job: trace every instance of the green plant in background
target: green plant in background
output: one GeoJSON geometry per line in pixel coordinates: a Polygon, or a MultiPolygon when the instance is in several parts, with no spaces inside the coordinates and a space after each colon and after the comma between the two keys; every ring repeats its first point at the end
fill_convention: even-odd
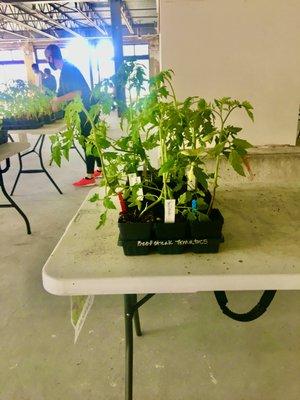
{"type": "Polygon", "coordinates": [[[3,90],[0,94],[0,112],[3,118],[10,118],[16,120],[24,119],[27,120],[36,120],[42,117],[52,115],[51,102],[51,96],[45,93],[35,86],[30,84],[28,84],[21,80],[16,80],[4,86],[3,90]]]}

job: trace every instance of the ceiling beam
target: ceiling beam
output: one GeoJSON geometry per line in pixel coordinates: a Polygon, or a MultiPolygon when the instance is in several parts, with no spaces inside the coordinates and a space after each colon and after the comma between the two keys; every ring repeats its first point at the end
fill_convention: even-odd
{"type": "MultiPolygon", "coordinates": [[[[72,18],[68,15],[68,12],[66,12],[60,8],[60,6],[56,4],[51,4],[53,3],[49,4],[52,9],[55,10],[56,13],[59,13],[69,20],[71,22],[75,24],[80,27],[81,27],[81,24],[76,20],[72,18]]],[[[64,4],[60,5],[63,6],[64,6],[64,4]]]]}
{"type": "Polygon", "coordinates": [[[18,37],[24,39],[31,39],[30,37],[23,35],[22,34],[11,31],[4,28],[0,28],[0,32],[4,32],[10,34],[10,35],[18,37]]]}
{"type": "MultiPolygon", "coordinates": [[[[86,14],[89,12],[94,12],[94,10],[92,9],[81,9],[80,6],[75,8],[71,7],[68,4],[68,9],[70,9],[84,17],[85,20],[87,21],[97,30],[103,35],[107,35],[107,30],[106,32],[105,27],[101,27],[91,18],[86,14]]],[[[102,21],[100,17],[99,16],[100,21],[102,21]]],[[[104,25],[103,22],[102,25],[104,25]]]]}
{"type": "MultiPolygon", "coordinates": [[[[3,6],[3,2],[1,2],[0,5],[0,17],[1,17],[5,20],[9,21],[14,24],[18,25],[24,28],[24,29],[28,31],[28,30],[32,31],[41,35],[52,39],[56,39],[56,36],[50,34],[32,26],[28,24],[24,21],[21,21],[17,18],[21,16],[16,14],[14,18],[7,15],[6,12],[7,14],[6,5],[4,8],[3,6]]],[[[11,7],[12,6],[7,6],[9,7],[11,7]]]]}
{"type": "Polygon", "coordinates": [[[130,11],[129,10],[127,4],[125,0],[123,0],[121,6],[121,14],[126,26],[128,30],[131,34],[134,34],[133,22],[130,11]]]}
{"type": "Polygon", "coordinates": [[[51,25],[51,24],[67,32],[76,37],[82,38],[82,35],[79,34],[71,29],[60,23],[54,19],[49,17],[41,11],[35,8],[31,8],[25,5],[21,5],[17,6],[14,6],[20,10],[22,10],[38,19],[51,25]]]}
{"type": "MultiPolygon", "coordinates": [[[[4,2],[7,4],[17,5],[21,3],[19,2],[30,4],[41,4],[62,3],[66,3],[66,0],[24,0],[20,1],[14,0],[5,0],[4,2]]],[[[99,2],[99,0],[89,0],[90,3],[95,3],[99,2]]],[[[77,2],[81,2],[83,3],[86,1],[84,0],[77,0],[77,2]]]]}

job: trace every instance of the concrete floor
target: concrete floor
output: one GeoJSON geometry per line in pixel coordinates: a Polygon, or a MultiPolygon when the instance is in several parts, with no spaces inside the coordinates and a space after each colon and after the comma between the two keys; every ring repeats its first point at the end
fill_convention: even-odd
{"type": "MultiPolygon", "coordinates": [[[[74,189],[70,183],[81,177],[85,167],[74,151],[70,163],[61,170],[55,166],[49,167],[49,171],[65,194],[59,195],[43,174],[23,176],[16,192],[15,199],[31,219],[33,236],[26,235],[24,223],[14,210],[0,209],[0,316],[0,400],[120,400],[124,398],[124,354],[123,307],[121,295],[97,297],[76,345],[73,344],[73,329],[70,323],[69,299],[50,295],[42,288],[41,271],[44,263],[89,189],[74,189]]],[[[235,322],[224,316],[218,308],[212,293],[203,293],[188,295],[157,295],[142,308],[140,315],[145,336],[135,340],[134,400],[201,400],[298,400],[300,395],[299,371],[300,367],[300,317],[298,313],[300,306],[300,292],[279,292],[267,313],[259,320],[246,324],[235,322]]],[[[237,310],[246,310],[257,301],[261,293],[255,292],[229,294],[231,305],[237,310]]],[[[11,170],[5,175],[7,188],[11,188],[16,172],[17,161],[14,157],[11,170]]],[[[33,158],[27,162],[31,166],[35,163],[33,158]]],[[[49,154],[48,147],[44,153],[49,154]]]]}

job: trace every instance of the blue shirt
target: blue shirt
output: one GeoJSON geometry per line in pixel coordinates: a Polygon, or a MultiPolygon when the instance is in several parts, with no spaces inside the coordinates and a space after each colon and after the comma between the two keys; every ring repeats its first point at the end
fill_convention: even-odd
{"type": "Polygon", "coordinates": [[[84,105],[88,110],[90,107],[90,103],[91,91],[85,79],[82,74],[77,67],[70,63],[65,60],[60,75],[59,83],[59,87],[57,95],[59,97],[71,92],[77,91],[81,91],[81,97],[84,105]]]}

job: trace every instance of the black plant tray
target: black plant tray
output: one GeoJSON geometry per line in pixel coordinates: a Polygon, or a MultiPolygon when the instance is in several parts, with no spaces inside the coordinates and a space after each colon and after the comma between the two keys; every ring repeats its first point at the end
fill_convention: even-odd
{"type": "Polygon", "coordinates": [[[7,143],[8,141],[8,134],[7,130],[1,129],[0,130],[0,145],[3,144],[7,143]]]}
{"type": "Polygon", "coordinates": [[[45,124],[51,124],[55,122],[56,120],[55,116],[54,115],[54,114],[50,115],[47,115],[42,118],[42,122],[45,124]]]}
{"type": "Polygon", "coordinates": [[[185,220],[176,219],[175,223],[162,223],[164,222],[146,223],[136,222],[118,223],[120,235],[117,244],[123,247],[124,254],[128,256],[135,255],[146,255],[151,253],[168,254],[181,254],[186,252],[203,253],[215,253],[219,251],[219,244],[224,241],[222,230],[224,219],[222,215],[218,209],[213,209],[210,215],[210,221],[193,222],[189,222],[185,220]]]}
{"type": "Polygon", "coordinates": [[[118,245],[123,247],[124,254],[128,256],[143,255],[147,255],[151,253],[168,254],[180,254],[188,252],[199,253],[217,253],[219,250],[219,246],[224,240],[223,235],[219,238],[211,238],[193,239],[189,238],[179,239],[172,239],[160,240],[156,239],[144,240],[123,240],[119,235],[118,245]]]}
{"type": "Polygon", "coordinates": [[[39,128],[43,126],[43,122],[39,120],[20,120],[8,119],[4,119],[3,122],[3,128],[7,130],[14,130],[31,129],[35,129],[39,128]]]}
{"type": "Polygon", "coordinates": [[[56,111],[54,114],[54,116],[55,120],[59,120],[63,118],[64,118],[65,113],[64,110],[58,110],[60,111],[56,111]]]}

